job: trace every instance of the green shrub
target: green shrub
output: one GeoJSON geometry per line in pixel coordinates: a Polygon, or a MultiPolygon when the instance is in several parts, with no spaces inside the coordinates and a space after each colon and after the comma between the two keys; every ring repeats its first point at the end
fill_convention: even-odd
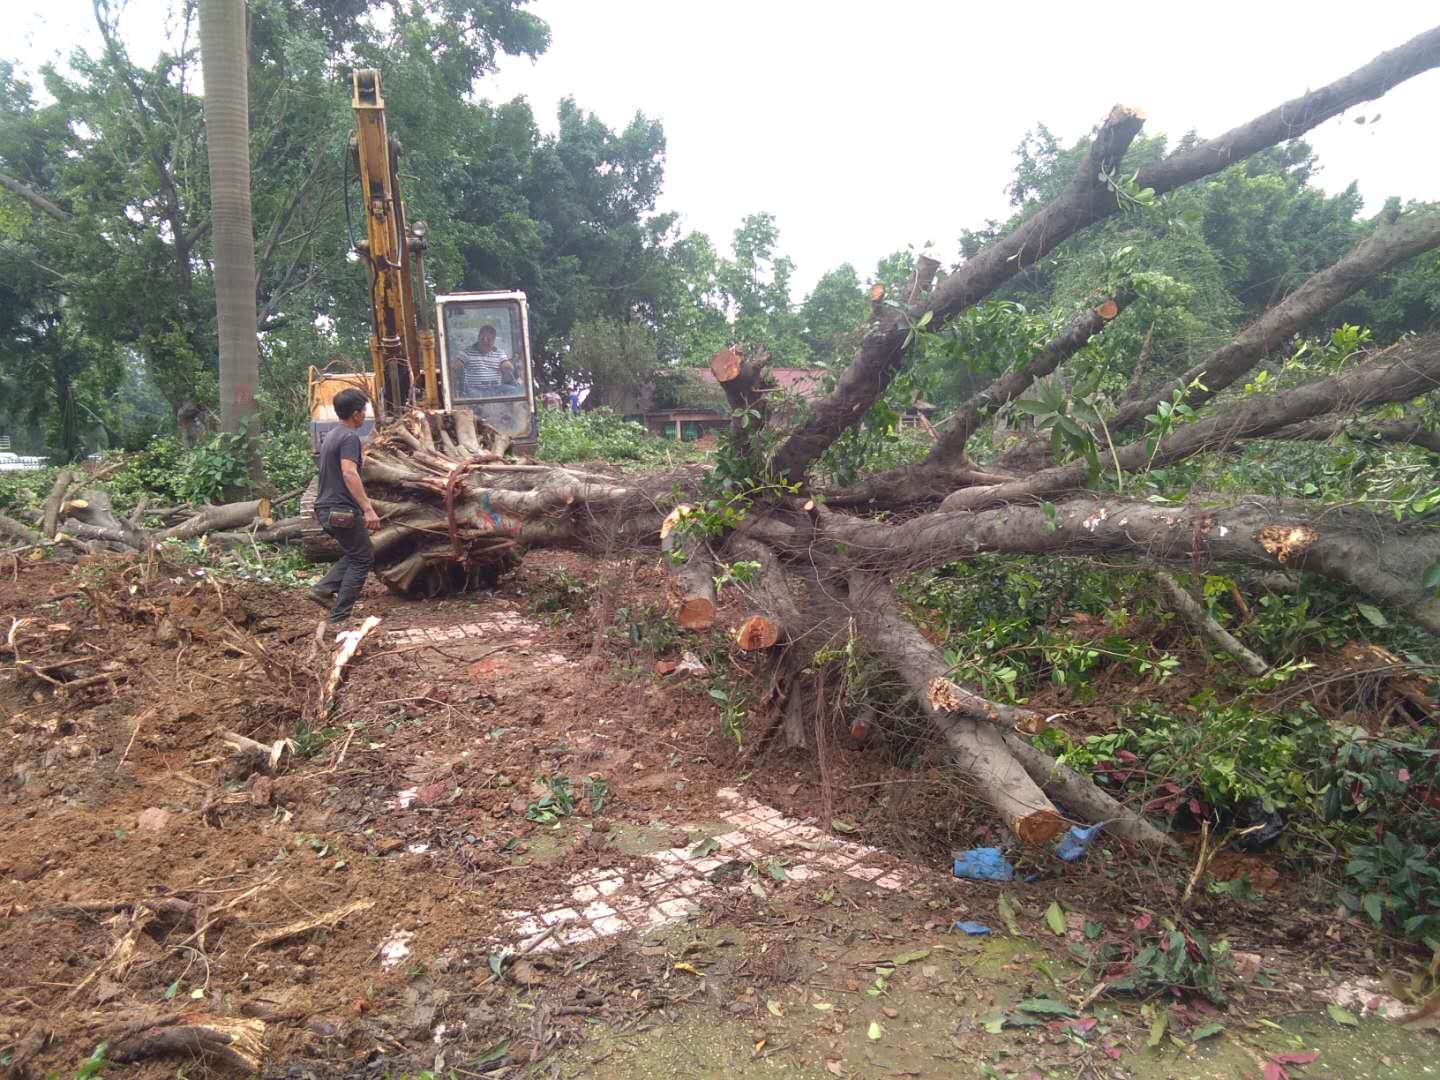
{"type": "Polygon", "coordinates": [[[277,493],[283,494],[305,487],[314,478],[316,470],[308,429],[304,427],[293,427],[265,433],[259,436],[260,454],[266,477],[277,493]]]}
{"type": "Polygon", "coordinates": [[[1142,679],[1161,681],[1178,668],[1178,661],[1143,637],[1128,637],[1122,632],[1137,614],[1151,609],[1145,602],[1142,575],[1091,569],[1079,562],[1039,564],[1018,558],[980,557],[909,578],[901,587],[902,594],[921,614],[921,621],[942,632],[948,662],[961,680],[979,684],[987,694],[1015,701],[1033,692],[1046,681],[1071,690],[1076,700],[1087,700],[1092,694],[1091,673],[1120,663],[1142,679]],[[1062,612],[1095,617],[1090,627],[1081,635],[1051,624],[1056,613],[1062,612]]]}
{"type": "Polygon", "coordinates": [[[669,464],[690,459],[695,455],[688,447],[656,437],[640,424],[623,419],[609,409],[599,408],[575,414],[548,408],[541,410],[538,418],[539,436],[538,457],[544,461],[561,463],[597,460],[645,464],[669,464]]]}
{"type": "Polygon", "coordinates": [[[11,513],[38,508],[49,494],[59,470],[56,466],[44,469],[29,471],[0,472],[0,511],[11,513]]]}
{"type": "Polygon", "coordinates": [[[1292,856],[1328,861],[1337,851],[1345,857],[1338,896],[1347,909],[1394,933],[1440,945],[1440,868],[1433,854],[1440,842],[1440,749],[1433,748],[1434,729],[1422,730],[1402,741],[1335,726],[1306,704],[1281,712],[1238,703],[1217,705],[1210,690],[1192,698],[1187,710],[1145,705],[1130,711],[1117,731],[1074,741],[1058,729],[1050,729],[1036,741],[1066,763],[1154,814],[1188,813],[1195,818],[1233,817],[1241,825],[1246,804],[1256,799],[1266,811],[1283,810],[1288,824],[1282,844],[1292,856]]]}
{"type": "Polygon", "coordinates": [[[175,435],[154,436],[140,453],[125,456],[124,465],[103,483],[117,511],[130,511],[142,496],[153,506],[175,505],[187,501],[183,479],[183,462],[187,452],[175,435]]]}
{"type": "Polygon", "coordinates": [[[1353,912],[1363,912],[1373,921],[1411,938],[1431,941],[1440,950],[1440,865],[1434,856],[1440,841],[1440,753],[1433,740],[1409,742],[1372,737],[1358,728],[1344,733],[1317,785],[1324,820],[1349,837],[1349,859],[1345,867],[1346,885],[1339,898],[1353,912]]]}
{"type": "Polygon", "coordinates": [[[1139,788],[1151,810],[1170,814],[1193,800],[1204,817],[1213,809],[1230,810],[1258,798],[1266,810],[1314,803],[1306,777],[1333,750],[1334,736],[1328,724],[1306,703],[1285,715],[1243,704],[1216,705],[1209,690],[1191,699],[1189,707],[1181,709],[1143,705],[1130,711],[1120,730],[1071,744],[1060,732],[1050,736],[1065,762],[1120,787],[1139,788]]]}

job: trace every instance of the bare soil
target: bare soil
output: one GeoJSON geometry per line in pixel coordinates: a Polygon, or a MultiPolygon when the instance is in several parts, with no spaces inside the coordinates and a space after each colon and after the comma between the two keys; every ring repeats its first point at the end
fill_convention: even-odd
{"type": "MultiPolygon", "coordinates": [[[[334,710],[318,719],[309,713],[328,653],[314,644],[318,612],[298,591],[125,561],[20,562],[0,577],[1,636],[0,861],[0,1060],[22,1075],[71,1074],[100,1042],[135,1061],[124,1073],[145,1078],[245,1068],[193,1049],[137,1049],[139,1029],[259,1021],[264,1076],[385,1076],[454,1069],[455,1075],[756,1076],[782,1066],[798,1076],[974,1075],[983,1062],[1003,1075],[1125,1075],[1148,1030],[1132,1009],[1110,1009],[1094,1037],[1076,1038],[1059,1023],[995,1036],[981,1022],[999,1005],[1077,985],[1066,937],[1050,935],[1039,917],[1053,898],[1075,917],[1112,922],[1173,908],[1186,870],[1152,865],[1108,839],[1073,867],[1040,857],[1009,887],[1027,936],[1002,937],[994,887],[959,882],[947,873],[952,852],[986,836],[961,784],[936,766],[901,769],[870,749],[827,748],[823,790],[812,756],[772,751],[744,758],[723,728],[710,676],[655,675],[656,664],[694,650],[734,687],[750,674],[721,638],[677,640],[665,630],[663,580],[652,562],[616,562],[537,552],[495,592],[418,604],[371,586],[357,614],[383,620],[350,664],[334,710]],[[577,944],[518,932],[516,915],[565,902],[570,882],[598,872],[643,877],[659,852],[684,850],[720,830],[728,790],[910,868],[896,889],[838,872],[792,881],[781,858],[744,864],[654,933],[597,934],[577,944]],[[221,737],[290,741],[273,769],[240,759],[221,737]],[[553,777],[569,777],[575,806],[553,821],[532,821],[553,777]],[[607,618],[600,636],[576,586],[595,586],[607,618]],[[992,923],[992,936],[973,940],[951,929],[964,918],[992,923]]],[[[1374,968],[1363,938],[1281,868],[1259,904],[1200,904],[1193,916],[1270,974],[1236,986],[1232,1016],[1313,1011],[1315,991],[1374,968]]]]}

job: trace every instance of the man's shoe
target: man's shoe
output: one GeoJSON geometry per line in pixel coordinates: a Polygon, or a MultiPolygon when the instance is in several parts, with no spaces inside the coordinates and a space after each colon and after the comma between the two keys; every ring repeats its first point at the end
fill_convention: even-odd
{"type": "Polygon", "coordinates": [[[332,609],[336,601],[337,593],[333,592],[328,592],[317,587],[313,587],[307,591],[308,598],[327,610],[332,609]]]}

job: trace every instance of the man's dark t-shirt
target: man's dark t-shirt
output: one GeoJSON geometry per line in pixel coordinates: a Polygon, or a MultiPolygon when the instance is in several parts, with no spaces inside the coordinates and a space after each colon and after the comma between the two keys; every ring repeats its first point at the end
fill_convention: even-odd
{"type": "Polygon", "coordinates": [[[322,443],[319,456],[319,482],[317,495],[314,505],[316,510],[349,510],[359,513],[360,507],[345,485],[341,465],[342,460],[351,460],[359,467],[362,461],[361,441],[356,431],[342,424],[327,433],[322,443]]]}

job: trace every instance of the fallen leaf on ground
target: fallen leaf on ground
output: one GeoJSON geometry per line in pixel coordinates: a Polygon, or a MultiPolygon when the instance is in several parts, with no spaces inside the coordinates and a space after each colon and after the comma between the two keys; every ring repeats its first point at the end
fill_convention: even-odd
{"type": "Polygon", "coordinates": [[[1056,900],[1052,902],[1045,912],[1046,923],[1053,933],[1058,936],[1063,936],[1066,930],[1065,913],[1056,900]]]}

